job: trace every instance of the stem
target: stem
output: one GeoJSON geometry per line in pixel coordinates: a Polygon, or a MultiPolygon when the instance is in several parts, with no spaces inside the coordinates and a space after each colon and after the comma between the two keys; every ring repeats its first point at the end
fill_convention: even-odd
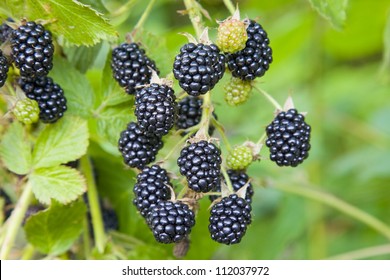
{"type": "Polygon", "coordinates": [[[307,198],[312,199],[325,204],[334,208],[348,215],[365,224],[380,233],[384,236],[390,240],[390,227],[375,217],[344,201],[328,193],[321,191],[319,191],[313,188],[304,187],[297,185],[279,185],[274,185],[274,188],[287,192],[302,196],[307,198]]]}
{"type": "Polygon", "coordinates": [[[83,246],[85,259],[88,259],[90,255],[90,247],[91,249],[90,242],[90,233],[89,228],[87,215],[84,220],[84,224],[83,241],[83,246]]]}
{"type": "Polygon", "coordinates": [[[334,256],[333,256],[327,259],[336,260],[350,260],[365,259],[376,256],[390,254],[390,244],[385,244],[387,245],[383,245],[365,248],[363,249],[352,251],[334,256]]]}
{"type": "Polygon", "coordinates": [[[225,133],[224,129],[221,124],[217,120],[213,119],[212,122],[212,124],[216,127],[219,132],[221,136],[222,140],[224,143],[228,151],[228,152],[232,151],[232,148],[225,133]]]}
{"type": "Polygon", "coordinates": [[[156,0],[150,0],[148,5],[143,13],[141,17],[138,21],[135,27],[134,26],[134,30],[137,30],[141,28],[149,15],[154,4],[156,0]]]}
{"type": "Polygon", "coordinates": [[[80,160],[80,167],[83,173],[86,178],[88,190],[87,192],[90,209],[95,242],[97,248],[100,253],[103,253],[105,246],[106,239],[104,231],[104,227],[103,225],[101,212],[99,203],[99,199],[94,177],[93,172],[92,166],[90,160],[87,156],[83,156],[80,160]]]}
{"type": "Polygon", "coordinates": [[[231,0],[223,0],[224,3],[226,7],[232,15],[233,13],[234,15],[235,9],[234,5],[231,0]]]}
{"type": "Polygon", "coordinates": [[[282,111],[283,111],[282,106],[269,94],[265,91],[260,88],[259,88],[255,86],[252,86],[263,95],[277,110],[282,111]]]}
{"type": "Polygon", "coordinates": [[[268,135],[264,132],[257,142],[256,145],[258,145],[263,144],[263,143],[267,136],[268,135]]]}
{"type": "Polygon", "coordinates": [[[196,0],[183,0],[185,6],[192,24],[195,30],[198,40],[204,28],[203,26],[202,19],[202,14],[199,8],[199,5],[194,1],[196,0]]]}
{"type": "Polygon", "coordinates": [[[29,244],[26,244],[28,245],[24,248],[23,253],[21,259],[24,260],[31,260],[34,255],[35,251],[35,249],[33,245],[29,244]]]}
{"type": "MultiPolygon", "coordinates": [[[[234,191],[230,178],[227,173],[226,169],[222,166],[221,167],[221,171],[223,175],[227,186],[230,193],[234,193],[234,191]]],[[[222,193],[222,190],[221,191],[222,193]]]]}
{"type": "Polygon", "coordinates": [[[8,258],[10,252],[13,246],[16,236],[24,218],[29,205],[30,201],[32,197],[32,185],[27,182],[21,196],[16,205],[11,215],[7,224],[7,232],[6,230],[4,241],[1,248],[0,255],[0,259],[4,260],[8,258]]]}
{"type": "Polygon", "coordinates": [[[163,161],[167,161],[178,148],[179,147],[184,144],[187,140],[187,139],[191,137],[194,132],[198,129],[198,126],[193,126],[190,131],[177,142],[177,143],[168,153],[162,160],[163,161]]]}

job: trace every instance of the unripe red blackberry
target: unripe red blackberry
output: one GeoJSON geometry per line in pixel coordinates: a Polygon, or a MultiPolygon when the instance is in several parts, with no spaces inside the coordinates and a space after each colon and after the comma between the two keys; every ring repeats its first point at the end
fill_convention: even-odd
{"type": "Polygon", "coordinates": [[[304,116],[298,113],[296,109],[291,109],[286,112],[280,112],[275,118],[271,124],[266,127],[267,138],[266,143],[270,150],[270,159],[275,162],[280,166],[290,166],[294,167],[303,162],[308,156],[308,152],[310,149],[310,138],[311,128],[305,121],[304,116]]]}
{"type": "Polygon", "coordinates": [[[235,170],[244,170],[252,163],[253,159],[252,151],[249,147],[245,146],[239,146],[230,151],[230,152],[227,157],[226,162],[228,168],[235,170]]]}
{"type": "Polygon", "coordinates": [[[193,211],[185,204],[180,202],[164,201],[160,201],[157,205],[152,208],[147,216],[147,222],[152,231],[155,238],[157,242],[164,243],[175,243],[180,241],[187,237],[195,223],[195,216],[193,211]]]}
{"type": "Polygon", "coordinates": [[[113,71],[113,76],[120,86],[124,88],[128,94],[135,94],[137,90],[135,87],[149,84],[152,74],[152,69],[158,73],[159,71],[155,64],[155,62],[146,55],[144,50],[138,44],[134,43],[128,44],[129,43],[124,43],[119,46],[113,49],[112,54],[111,66],[113,71]]]}
{"type": "Polygon", "coordinates": [[[180,169],[180,173],[186,177],[188,183],[188,187],[197,192],[207,192],[217,187],[220,183],[220,178],[221,172],[220,168],[221,160],[221,150],[212,143],[203,140],[198,142],[190,144],[188,147],[183,148],[177,161],[178,165],[180,169]]]}
{"type": "Polygon", "coordinates": [[[154,161],[158,151],[162,148],[163,144],[160,137],[153,135],[146,135],[139,127],[137,123],[131,122],[127,125],[127,129],[121,132],[120,137],[118,143],[118,149],[122,154],[125,164],[131,167],[135,167],[140,169],[151,162],[154,161]]]}
{"type": "Polygon", "coordinates": [[[28,78],[33,78],[46,76],[53,67],[52,61],[53,61],[54,46],[52,42],[52,36],[50,32],[45,29],[42,25],[34,22],[28,22],[12,32],[11,37],[11,43],[12,57],[16,67],[20,69],[21,76],[28,78]]]}
{"type": "Polygon", "coordinates": [[[268,69],[270,64],[272,61],[272,50],[269,46],[270,41],[267,36],[267,34],[261,25],[252,20],[251,21],[247,28],[248,40],[246,41],[246,45],[244,49],[235,53],[228,54],[227,59],[227,65],[233,76],[248,81],[263,76],[268,69]]]}
{"type": "Polygon", "coordinates": [[[39,117],[44,123],[53,123],[62,117],[67,109],[67,101],[64,95],[64,91],[62,89],[58,84],[54,83],[50,77],[42,77],[32,80],[28,80],[23,78],[19,79],[19,83],[22,89],[26,94],[27,97],[34,100],[38,102],[40,112],[39,117]]]}
{"type": "Polygon", "coordinates": [[[36,122],[39,120],[39,116],[40,112],[39,107],[37,101],[27,98],[17,101],[13,109],[13,113],[17,119],[19,121],[25,124],[31,124],[36,122]]]}
{"type": "Polygon", "coordinates": [[[226,20],[219,25],[218,30],[217,39],[216,43],[222,52],[229,53],[234,53],[239,51],[245,48],[246,42],[248,38],[246,27],[244,22],[236,19],[230,19],[226,20]]]}
{"type": "Polygon", "coordinates": [[[225,92],[225,101],[231,106],[236,106],[244,103],[249,99],[251,88],[252,90],[251,82],[249,81],[244,81],[238,78],[231,77],[233,78],[226,84],[224,88],[225,92]]]}
{"type": "Polygon", "coordinates": [[[210,45],[189,43],[180,48],[180,52],[176,57],[173,66],[173,72],[175,77],[179,82],[180,87],[190,95],[197,96],[204,94],[211,90],[222,77],[225,70],[225,57],[221,54],[219,48],[213,44],[210,45]]]}
{"type": "Polygon", "coordinates": [[[135,197],[133,201],[134,204],[137,208],[141,215],[145,218],[151,209],[155,206],[161,201],[165,201],[171,198],[170,190],[168,186],[172,187],[168,176],[166,170],[157,165],[153,165],[150,167],[145,167],[142,172],[137,175],[137,181],[134,187],[134,191],[135,197]]]}
{"type": "Polygon", "coordinates": [[[1,50],[0,51],[0,88],[4,85],[6,81],[9,68],[8,60],[7,59],[3,54],[1,50]]]}
{"type": "Polygon", "coordinates": [[[213,206],[210,212],[209,225],[209,230],[212,239],[219,243],[229,245],[239,243],[246,232],[247,227],[251,222],[251,206],[243,199],[234,194],[224,198],[213,206]]]}
{"type": "Polygon", "coordinates": [[[177,115],[176,110],[177,103],[175,101],[175,97],[173,89],[170,86],[154,83],[149,86],[144,88],[136,94],[135,106],[135,111],[140,129],[144,131],[147,134],[162,136],[168,133],[173,126],[177,115]]]}

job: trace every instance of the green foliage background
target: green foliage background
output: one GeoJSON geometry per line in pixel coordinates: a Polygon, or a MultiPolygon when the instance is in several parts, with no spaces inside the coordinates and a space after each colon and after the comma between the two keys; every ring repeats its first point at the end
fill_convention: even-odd
{"type": "MultiPolygon", "coordinates": [[[[385,0],[367,1],[274,0],[270,1],[244,0],[239,2],[241,15],[256,18],[268,32],[275,57],[270,69],[257,84],[282,103],[290,93],[298,110],[308,112],[306,120],[312,127],[312,148],[309,158],[298,168],[281,168],[269,161],[266,149],[262,152],[265,159],[250,166],[248,173],[253,179],[255,194],[253,201],[253,221],[241,243],[233,246],[219,245],[210,239],[207,227],[209,200],[203,199],[191,237],[191,246],[186,259],[316,259],[337,258],[390,259],[390,101],[390,2],[385,0]],[[380,226],[372,220],[372,216],[383,222],[380,226]]],[[[62,38],[61,44],[68,60],[56,56],[51,76],[64,88],[69,104],[69,114],[88,121],[89,142],[88,153],[92,159],[97,177],[97,187],[100,194],[111,202],[119,216],[120,232],[110,234],[103,253],[95,248],[89,258],[156,259],[172,259],[172,246],[158,244],[131,202],[135,173],[124,167],[115,146],[119,133],[132,118],[132,98],[125,95],[112,79],[109,66],[106,61],[109,56],[110,44],[106,41],[91,47],[84,46],[108,38],[112,45],[122,42],[126,33],[131,31],[142,14],[148,1],[101,1],[82,0],[105,16],[112,25],[93,38],[87,38],[80,44],[77,38],[62,38]],[[114,29],[120,34],[116,40],[114,29]]],[[[144,44],[148,55],[156,60],[162,76],[170,75],[173,59],[187,39],[180,32],[195,33],[187,17],[176,12],[184,9],[183,2],[174,0],[157,0],[137,38],[144,44]]],[[[260,94],[253,92],[250,102],[236,108],[229,107],[223,100],[223,86],[229,75],[225,75],[224,80],[211,92],[218,118],[225,128],[232,145],[237,145],[247,140],[257,141],[272,118],[274,109],[260,94]]],[[[199,1],[213,19],[204,21],[215,39],[217,21],[230,15],[221,0],[199,1]]],[[[172,135],[157,158],[162,158],[179,138],[172,135]]],[[[9,188],[14,182],[1,168],[2,184],[9,188]]],[[[23,232],[17,239],[19,249],[26,245],[23,232]]],[[[169,164],[171,171],[178,171],[173,158],[169,164]]],[[[57,258],[69,258],[70,254],[59,254],[57,258]]],[[[75,204],[72,211],[85,211],[75,204]]],[[[62,209],[56,204],[52,204],[55,211],[62,209]]],[[[60,32],[54,23],[52,32],[60,32]]],[[[54,256],[62,250],[54,247],[54,256]]],[[[86,258],[80,252],[75,258],[86,258]]],[[[3,113],[7,110],[4,101],[2,107],[3,113]]],[[[32,221],[26,228],[35,228],[32,221]]],[[[50,249],[40,250],[47,254],[50,249]]]]}

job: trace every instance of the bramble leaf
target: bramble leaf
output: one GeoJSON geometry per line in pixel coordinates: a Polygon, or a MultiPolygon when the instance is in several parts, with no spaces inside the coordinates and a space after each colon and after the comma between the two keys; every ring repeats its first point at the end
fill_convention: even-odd
{"type": "Polygon", "coordinates": [[[346,11],[348,4],[348,0],[309,0],[315,10],[323,17],[331,22],[331,24],[337,28],[343,28],[346,18],[346,11]]]}

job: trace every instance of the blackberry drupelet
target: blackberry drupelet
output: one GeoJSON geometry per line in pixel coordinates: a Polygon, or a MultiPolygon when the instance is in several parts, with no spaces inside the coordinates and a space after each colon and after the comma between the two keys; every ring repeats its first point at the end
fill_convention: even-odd
{"type": "Polygon", "coordinates": [[[175,243],[180,241],[184,239],[190,233],[192,228],[195,224],[195,216],[193,211],[189,209],[187,205],[180,202],[165,201],[161,201],[154,207],[153,207],[147,216],[147,220],[148,224],[151,229],[156,240],[161,243],[175,243]]]}
{"type": "Polygon", "coordinates": [[[135,167],[141,169],[147,164],[155,160],[156,155],[160,148],[162,148],[163,144],[160,137],[153,135],[147,136],[139,127],[137,123],[131,122],[127,125],[127,129],[121,132],[118,144],[119,151],[121,152],[125,163],[131,167],[135,167]]]}
{"type": "Polygon", "coordinates": [[[221,150],[212,143],[203,140],[198,142],[190,144],[190,145],[182,149],[180,156],[177,161],[178,165],[180,169],[180,173],[186,177],[189,187],[196,192],[207,192],[217,187],[220,183],[220,178],[221,172],[220,168],[221,160],[221,150]]]}
{"type": "Polygon", "coordinates": [[[215,204],[210,211],[209,226],[209,230],[212,239],[219,243],[222,243],[228,245],[239,243],[246,232],[247,227],[251,222],[251,206],[243,199],[234,194],[223,198],[220,202],[215,204]]]}
{"type": "Polygon", "coordinates": [[[247,28],[248,40],[246,41],[246,45],[244,49],[235,53],[228,54],[227,59],[227,65],[233,76],[247,81],[249,80],[253,80],[257,77],[263,76],[268,69],[270,64],[272,61],[272,50],[269,46],[270,41],[267,36],[267,34],[261,25],[252,20],[251,21],[247,28]]]}
{"type": "Polygon", "coordinates": [[[144,88],[136,94],[135,105],[135,111],[140,129],[144,131],[148,135],[150,134],[160,136],[166,135],[173,126],[177,115],[176,110],[177,103],[175,101],[176,97],[172,88],[166,85],[153,83],[149,86],[144,88]]]}
{"type": "MultiPolygon", "coordinates": [[[[252,197],[254,193],[253,187],[249,180],[250,179],[247,174],[243,171],[232,170],[228,169],[227,172],[233,187],[233,190],[236,192],[246,184],[248,183],[248,185],[246,191],[245,199],[248,204],[251,204],[252,200],[252,197]]],[[[209,196],[211,201],[213,201],[221,196],[217,196],[213,195],[209,196]]],[[[222,187],[218,186],[215,190],[216,192],[220,192],[222,187]]]]}
{"type": "Polygon", "coordinates": [[[18,121],[19,121],[25,124],[31,124],[36,122],[39,120],[39,116],[40,112],[39,107],[37,101],[28,98],[24,98],[24,99],[17,101],[13,109],[13,113],[18,121]]]}
{"type": "Polygon", "coordinates": [[[213,44],[210,45],[189,43],[180,48],[180,52],[176,57],[173,66],[173,72],[175,77],[179,82],[180,87],[184,89],[189,95],[196,96],[206,93],[213,88],[222,77],[225,70],[225,57],[221,54],[219,48],[213,44]]]}
{"type": "Polygon", "coordinates": [[[152,74],[152,69],[159,73],[154,61],[149,58],[145,53],[145,52],[138,44],[134,43],[128,44],[129,43],[124,43],[119,46],[113,49],[112,54],[111,66],[113,71],[113,76],[120,86],[124,88],[128,94],[135,94],[137,90],[136,87],[144,85],[149,84],[152,74]]]}
{"type": "Polygon", "coordinates": [[[42,25],[34,22],[28,22],[24,25],[21,25],[18,29],[14,30],[11,35],[11,48],[13,61],[15,62],[16,67],[20,69],[21,76],[28,78],[33,78],[46,76],[53,67],[52,61],[53,61],[54,46],[52,42],[52,36],[50,32],[46,30],[42,25]]]}
{"type": "Polygon", "coordinates": [[[133,190],[135,195],[133,202],[137,209],[144,218],[146,218],[149,211],[161,201],[166,201],[171,198],[171,193],[168,185],[172,187],[168,176],[166,170],[157,165],[153,165],[150,167],[145,167],[142,172],[137,175],[137,181],[135,185],[133,190]]]}
{"type": "MultiPolygon", "coordinates": [[[[187,96],[178,103],[178,114],[176,122],[176,129],[186,129],[194,126],[200,123],[202,114],[203,99],[198,97],[191,96],[187,96]]],[[[210,125],[208,133],[211,136],[216,128],[212,125],[210,125]]],[[[216,114],[213,111],[213,116],[216,120],[217,118],[216,114]]],[[[185,135],[185,133],[182,134],[185,135]]]]}
{"type": "Polygon", "coordinates": [[[58,84],[54,83],[50,77],[42,77],[32,80],[25,79],[23,78],[19,79],[19,83],[22,89],[26,94],[27,97],[34,100],[38,102],[40,112],[39,117],[44,123],[53,123],[60,119],[64,114],[67,109],[67,101],[64,95],[64,91],[62,89],[58,84]]]}
{"type": "Polygon", "coordinates": [[[6,81],[9,68],[8,60],[7,59],[3,54],[1,50],[0,51],[0,88],[4,85],[6,81]]]}
{"type": "Polygon", "coordinates": [[[266,129],[267,137],[266,144],[270,150],[270,159],[275,162],[280,166],[290,166],[295,167],[304,161],[308,156],[308,152],[310,149],[310,139],[311,127],[304,121],[304,116],[298,113],[296,109],[291,109],[286,112],[280,112],[273,121],[266,129]]]}
{"type": "MultiPolygon", "coordinates": [[[[0,45],[6,42],[10,37],[13,30],[10,26],[5,23],[2,23],[0,26],[0,45]]],[[[10,21],[11,21],[11,19],[7,19],[10,21]]]]}

